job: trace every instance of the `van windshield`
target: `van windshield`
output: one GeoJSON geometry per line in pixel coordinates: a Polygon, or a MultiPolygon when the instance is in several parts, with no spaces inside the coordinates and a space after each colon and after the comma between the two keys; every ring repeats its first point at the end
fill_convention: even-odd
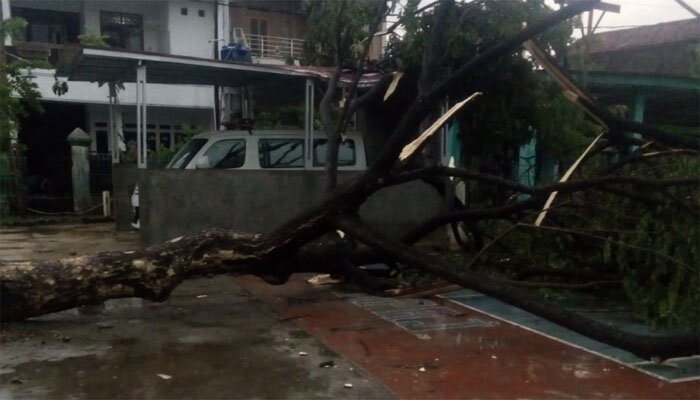
{"type": "Polygon", "coordinates": [[[197,153],[204,145],[207,141],[207,139],[196,139],[191,139],[186,143],[184,147],[179,150],[170,162],[167,167],[173,169],[184,169],[190,162],[197,153]]]}

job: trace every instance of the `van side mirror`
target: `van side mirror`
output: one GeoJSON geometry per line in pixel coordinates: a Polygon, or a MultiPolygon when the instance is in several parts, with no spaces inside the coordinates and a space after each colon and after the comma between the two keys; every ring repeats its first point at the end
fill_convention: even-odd
{"type": "Polygon", "coordinates": [[[210,164],[208,156],[202,156],[197,160],[196,165],[195,164],[196,169],[208,169],[210,168],[210,164]]]}

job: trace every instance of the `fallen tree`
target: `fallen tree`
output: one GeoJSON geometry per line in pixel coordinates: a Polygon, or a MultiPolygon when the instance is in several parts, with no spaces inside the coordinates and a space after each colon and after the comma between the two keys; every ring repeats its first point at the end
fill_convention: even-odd
{"type": "MultiPolygon", "coordinates": [[[[37,263],[11,263],[0,267],[1,321],[15,321],[116,298],[136,297],[163,302],[178,284],[187,279],[212,274],[253,274],[272,284],[283,284],[296,272],[325,272],[343,275],[371,290],[381,290],[391,286],[391,282],[367,275],[358,265],[373,261],[391,261],[482,292],[549,319],[600,341],[626,349],[640,355],[668,357],[697,353],[700,347],[697,334],[660,338],[632,334],[571,312],[505,280],[471,268],[482,254],[502,237],[497,235],[471,253],[471,260],[466,267],[421,253],[413,245],[443,225],[459,223],[476,231],[481,221],[506,221],[512,224],[502,235],[516,229],[559,229],[561,234],[582,236],[583,232],[562,227],[533,227],[526,219],[540,213],[549,195],[555,192],[571,197],[548,209],[587,207],[586,199],[575,196],[596,192],[653,207],[670,207],[688,217],[697,219],[697,198],[679,198],[672,190],[695,190],[700,183],[697,174],[682,176],[676,175],[654,179],[644,176],[601,173],[593,177],[533,187],[497,175],[466,168],[417,165],[413,162],[422,146],[414,141],[417,129],[434,111],[438,102],[478,72],[519,49],[523,43],[541,34],[549,28],[590,8],[598,0],[587,0],[565,7],[489,48],[442,79],[423,71],[418,96],[405,111],[374,162],[362,175],[336,188],[334,183],[328,184],[331,190],[323,200],[267,235],[212,230],[173,239],[168,242],[137,251],[102,253],[37,263]],[[419,179],[430,183],[444,196],[449,207],[398,240],[377,232],[358,217],[358,209],[371,194],[385,187],[419,179]],[[448,176],[499,188],[514,194],[529,195],[525,200],[510,195],[501,203],[470,207],[455,199],[448,176]],[[354,241],[364,244],[361,248],[332,234],[339,229],[354,241]]],[[[647,147],[669,152],[668,156],[697,155],[699,139],[678,137],[638,123],[632,123],[613,115],[586,96],[579,95],[576,100],[592,115],[607,126],[609,142],[621,146],[640,142],[631,133],[638,133],[647,147]]],[[[433,15],[433,26],[438,27],[452,5],[452,1],[442,1],[433,15]]],[[[326,131],[330,135],[341,135],[349,115],[347,107],[339,123],[326,131]]],[[[698,267],[657,251],[665,261],[693,269],[698,267]]],[[[636,153],[639,160],[623,159],[628,165],[647,160],[644,153],[636,153]]],[[[434,64],[440,54],[424,58],[425,67],[434,64]]],[[[437,41],[444,32],[436,29],[428,40],[437,41]]],[[[634,246],[638,250],[649,254],[653,249],[634,246]]],[[[377,14],[386,13],[387,7],[377,6],[377,14]]],[[[587,240],[602,236],[588,233],[587,240]]]]}

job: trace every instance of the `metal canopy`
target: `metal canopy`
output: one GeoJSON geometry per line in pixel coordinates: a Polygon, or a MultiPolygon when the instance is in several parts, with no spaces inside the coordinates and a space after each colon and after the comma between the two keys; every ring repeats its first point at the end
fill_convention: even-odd
{"type": "MultiPolygon", "coordinates": [[[[146,134],[147,118],[147,83],[183,85],[198,85],[230,87],[257,86],[279,89],[290,84],[304,83],[306,116],[305,121],[306,140],[309,147],[313,139],[314,79],[329,80],[335,71],[335,67],[299,66],[274,66],[245,63],[235,63],[183,56],[87,47],[63,54],[61,65],[57,70],[57,75],[66,76],[72,81],[105,82],[136,82],[137,136],[138,168],[146,168],[147,158],[146,134]]],[[[118,114],[115,109],[117,103],[116,94],[110,92],[110,142],[112,146],[113,162],[119,162],[119,152],[115,147],[118,142],[119,121],[118,114]]],[[[375,72],[362,74],[358,87],[366,88],[378,84],[382,74],[375,72]]],[[[342,86],[348,85],[352,81],[353,71],[343,71],[337,85],[342,86]]]]}
{"type": "Polygon", "coordinates": [[[167,55],[96,48],[82,48],[69,61],[58,68],[57,75],[66,76],[72,81],[104,82],[108,81],[137,82],[136,68],[140,63],[148,66],[148,83],[232,86],[253,85],[257,82],[271,83],[310,77],[310,73],[292,70],[282,67],[235,63],[183,56],[167,55]]]}

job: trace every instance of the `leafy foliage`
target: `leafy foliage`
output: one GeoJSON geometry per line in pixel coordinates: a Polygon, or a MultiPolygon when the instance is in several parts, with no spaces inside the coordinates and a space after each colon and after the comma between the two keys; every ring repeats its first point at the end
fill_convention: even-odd
{"type": "MultiPolygon", "coordinates": [[[[483,95],[458,115],[460,125],[465,164],[497,171],[507,171],[512,167],[514,154],[517,148],[534,138],[538,138],[538,149],[556,157],[562,156],[569,149],[583,145],[599,128],[587,121],[582,112],[564,98],[559,88],[545,76],[524,50],[503,58],[484,71],[455,88],[449,99],[456,102],[469,93],[482,90],[483,95]]],[[[438,76],[444,76],[479,54],[485,49],[498,43],[522,29],[522,26],[541,19],[552,11],[543,1],[507,1],[484,0],[455,5],[449,16],[443,55],[438,76]]],[[[392,39],[389,46],[390,61],[394,68],[409,72],[419,70],[426,47],[431,45],[425,42],[432,28],[434,10],[416,16],[420,1],[409,0],[402,15],[406,30],[402,40],[392,39]]],[[[572,30],[572,25],[561,24],[537,38],[539,45],[556,57],[564,55],[572,30]]]]}
{"type": "Polygon", "coordinates": [[[105,47],[109,47],[108,43],[105,40],[109,37],[105,35],[101,35],[90,30],[86,30],[86,31],[78,36],[79,41],[81,45],[86,46],[105,47]]]}
{"type": "MultiPolygon", "coordinates": [[[[40,94],[37,89],[37,84],[32,80],[31,71],[33,65],[31,61],[19,59],[12,59],[0,65],[0,114],[0,152],[8,152],[10,145],[11,133],[19,131],[19,122],[22,117],[26,116],[28,107],[41,110],[39,102],[40,94]]],[[[26,21],[16,16],[0,22],[0,40],[9,37],[17,38],[27,25],[26,21]]]]}
{"type": "MultiPolygon", "coordinates": [[[[544,223],[545,228],[534,228],[531,224],[537,214],[531,214],[522,220],[524,224],[500,240],[499,245],[480,258],[478,263],[485,266],[499,265],[499,261],[507,258],[510,272],[517,276],[522,270],[545,267],[554,271],[568,271],[573,274],[586,273],[600,276],[602,281],[614,276],[622,282],[619,288],[596,292],[596,297],[614,295],[625,299],[637,316],[655,325],[684,326],[696,326],[700,321],[698,306],[700,302],[700,220],[691,212],[680,212],[678,202],[682,202],[689,208],[700,211],[700,189],[697,185],[673,186],[652,194],[639,192],[626,184],[619,189],[630,191],[649,200],[648,204],[602,191],[588,191],[560,197],[544,223]]],[[[697,175],[700,162],[695,154],[654,158],[642,163],[631,163],[614,172],[621,176],[632,176],[649,179],[666,179],[697,175]]],[[[602,153],[591,158],[579,173],[583,177],[589,177],[611,167],[610,155],[602,153]]],[[[509,229],[510,223],[499,221],[480,224],[480,228],[494,236],[509,229]]]]}
{"type": "MultiPolygon", "coordinates": [[[[515,274],[524,268],[543,267],[575,274],[581,271],[620,278],[622,285],[619,294],[625,297],[640,317],[657,324],[695,324],[699,323],[700,286],[698,281],[699,221],[687,213],[678,213],[678,200],[691,208],[700,209],[698,186],[668,187],[668,193],[655,193],[646,205],[637,198],[620,196],[602,191],[587,191],[576,195],[559,197],[546,222],[551,229],[536,229],[530,226],[536,215],[525,218],[523,225],[504,236],[493,249],[481,255],[476,263],[489,268],[507,263],[515,274]]],[[[454,89],[449,99],[454,102],[475,91],[483,91],[483,95],[458,114],[464,163],[485,172],[511,178],[519,147],[536,137],[539,152],[559,161],[562,166],[569,165],[602,129],[588,120],[581,110],[565,99],[558,86],[548,80],[524,49],[502,59],[454,89]]],[[[552,11],[541,1],[509,1],[483,0],[457,5],[450,12],[438,77],[443,77],[490,47],[519,31],[523,25],[541,19],[552,11]]],[[[409,0],[404,11],[405,31],[402,39],[394,38],[389,45],[391,67],[417,76],[427,47],[434,11],[415,16],[421,1],[409,0]]],[[[659,179],[684,176],[696,176],[700,168],[697,156],[660,158],[644,163],[632,163],[614,172],[621,175],[659,179]]],[[[467,186],[467,203],[472,206],[499,205],[516,199],[516,193],[472,183],[467,186]]],[[[536,39],[538,44],[557,59],[563,59],[573,25],[562,24],[536,39]]],[[[587,160],[577,176],[582,178],[602,175],[616,159],[603,151],[587,160]]],[[[488,238],[496,237],[520,221],[513,216],[514,220],[482,222],[475,228],[488,238]]],[[[634,188],[624,185],[619,189],[635,192],[634,188]]],[[[622,107],[612,112],[626,112],[622,107]]],[[[561,295],[547,292],[549,297],[561,295]]],[[[644,197],[650,193],[636,193],[644,197]]]]}
{"type": "Polygon", "coordinates": [[[362,43],[366,36],[366,28],[372,17],[373,4],[369,1],[344,0],[330,1],[317,0],[309,3],[309,16],[302,58],[302,63],[306,65],[336,65],[340,63],[344,65],[355,65],[359,55],[362,43]]]}

